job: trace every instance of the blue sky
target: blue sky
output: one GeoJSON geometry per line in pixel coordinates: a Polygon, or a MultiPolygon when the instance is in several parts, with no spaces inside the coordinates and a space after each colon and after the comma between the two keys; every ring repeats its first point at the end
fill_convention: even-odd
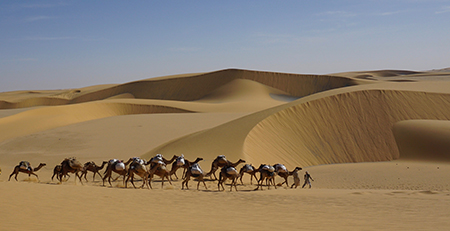
{"type": "Polygon", "coordinates": [[[308,74],[323,74],[348,71],[390,69],[425,70],[450,67],[450,0],[398,0],[356,1],[346,0],[324,1],[320,0],[310,1],[135,1],[17,1],[2,0],[0,4],[0,91],[76,88],[100,84],[123,83],[153,77],[183,73],[205,72],[229,68],[308,74]]]}

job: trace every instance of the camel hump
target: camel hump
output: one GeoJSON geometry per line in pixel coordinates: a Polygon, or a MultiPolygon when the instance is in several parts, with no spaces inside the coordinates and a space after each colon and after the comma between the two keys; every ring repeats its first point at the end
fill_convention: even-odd
{"type": "Polygon", "coordinates": [[[27,161],[22,161],[19,163],[19,167],[22,169],[26,170],[30,170],[31,168],[31,166],[29,162],[27,161]]]}
{"type": "Polygon", "coordinates": [[[157,154],[156,156],[151,159],[151,162],[156,164],[157,163],[161,161],[162,163],[163,159],[162,154],[157,154]]]}
{"type": "Polygon", "coordinates": [[[125,164],[123,162],[119,162],[115,164],[115,170],[125,170],[125,164]]]}
{"type": "Polygon", "coordinates": [[[276,172],[281,173],[279,172],[283,173],[287,173],[288,171],[286,167],[282,164],[276,164],[275,167],[276,172]]]}
{"type": "Polygon", "coordinates": [[[184,165],[185,163],[184,155],[183,154],[177,158],[176,161],[176,165],[180,167],[184,165]]]}
{"type": "Polygon", "coordinates": [[[226,155],[221,155],[217,156],[218,163],[223,164],[227,164],[228,162],[225,156],[226,155]]]}
{"type": "Polygon", "coordinates": [[[253,171],[255,169],[249,164],[245,164],[244,167],[244,171],[248,173],[253,171]]]}
{"type": "Polygon", "coordinates": [[[203,172],[199,165],[199,164],[196,163],[192,165],[191,169],[191,173],[195,175],[199,175],[204,173],[203,172]]]}
{"type": "Polygon", "coordinates": [[[272,166],[268,165],[264,165],[262,168],[262,169],[270,172],[274,172],[275,170],[276,169],[272,166]]]}
{"type": "Polygon", "coordinates": [[[237,170],[233,167],[228,167],[226,170],[227,174],[232,175],[238,175],[238,174],[237,170]]]}
{"type": "Polygon", "coordinates": [[[68,162],[69,162],[69,166],[74,169],[79,168],[83,167],[82,166],[82,165],[79,161],[74,158],[70,158],[68,162]]]}
{"type": "Polygon", "coordinates": [[[143,165],[145,164],[145,161],[138,157],[134,157],[132,158],[133,162],[143,165]]]}

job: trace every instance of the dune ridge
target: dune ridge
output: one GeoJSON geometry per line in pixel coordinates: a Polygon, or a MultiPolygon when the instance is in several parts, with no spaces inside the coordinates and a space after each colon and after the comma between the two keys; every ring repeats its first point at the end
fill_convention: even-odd
{"type": "Polygon", "coordinates": [[[87,103],[39,108],[22,112],[9,117],[0,118],[0,128],[4,131],[9,131],[0,133],[0,141],[32,133],[81,122],[113,116],[137,114],[162,113],[188,113],[191,111],[173,107],[157,105],[147,105],[127,103],[99,102],[89,102],[87,103]]]}
{"type": "Polygon", "coordinates": [[[394,123],[404,120],[421,119],[450,120],[450,94],[441,94],[418,92],[383,90],[370,90],[345,93],[303,103],[290,107],[272,115],[260,122],[249,134],[246,139],[244,149],[245,155],[249,160],[266,159],[269,163],[280,160],[295,165],[306,166],[326,164],[383,161],[399,159],[399,154],[392,130],[394,123]]]}
{"type": "Polygon", "coordinates": [[[135,98],[144,99],[176,100],[185,101],[198,100],[223,85],[236,79],[245,79],[252,80],[277,89],[287,92],[293,96],[300,97],[322,91],[346,86],[355,85],[354,80],[345,77],[341,77],[321,75],[307,75],[241,70],[236,69],[226,69],[213,72],[189,75],[177,76],[170,78],[158,78],[138,81],[116,85],[101,85],[101,86],[67,90],[65,91],[47,92],[45,95],[33,93],[24,94],[20,100],[11,101],[11,97],[7,97],[9,93],[0,93],[0,109],[8,109],[26,107],[48,105],[57,105],[72,104],[106,99],[119,95],[128,94],[133,95],[135,98]]]}

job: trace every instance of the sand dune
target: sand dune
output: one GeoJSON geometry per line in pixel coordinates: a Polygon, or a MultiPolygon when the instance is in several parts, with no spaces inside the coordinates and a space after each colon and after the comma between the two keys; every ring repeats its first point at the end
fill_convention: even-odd
{"type": "Polygon", "coordinates": [[[450,121],[422,120],[409,120],[407,121],[401,121],[395,124],[393,130],[396,142],[399,148],[399,151],[402,159],[415,160],[450,161],[450,154],[448,150],[450,150],[450,121]]]}
{"type": "Polygon", "coordinates": [[[192,230],[224,230],[261,227],[295,230],[302,228],[313,230],[348,230],[381,229],[385,230],[430,229],[445,230],[450,224],[448,220],[450,159],[449,150],[450,112],[450,76],[447,72],[421,72],[398,70],[384,70],[338,73],[327,75],[307,75],[228,69],[212,72],[167,76],[121,84],[110,84],[63,90],[31,90],[0,93],[0,167],[3,171],[0,177],[0,230],[44,229],[49,230],[84,230],[87,223],[94,229],[120,230],[124,227],[137,229],[192,230]],[[181,191],[181,180],[174,180],[172,185],[165,183],[163,190],[158,177],[152,190],[123,189],[123,184],[117,180],[112,187],[103,187],[99,178],[82,185],[73,178],[60,184],[50,179],[53,167],[66,157],[75,156],[82,162],[93,161],[97,163],[114,158],[123,159],[138,156],[148,159],[160,152],[166,157],[183,154],[190,160],[200,157],[205,159],[199,164],[207,171],[216,155],[225,155],[232,161],[242,158],[253,165],[283,163],[289,170],[300,165],[314,176],[313,189],[291,189],[285,186],[254,192],[255,185],[249,184],[249,175],[244,176],[244,185],[238,185],[239,192],[217,193],[217,181],[207,180],[207,189],[194,190],[197,182],[190,181],[190,190],[181,191]],[[19,182],[6,180],[14,167],[20,160],[28,160],[36,167],[41,161],[48,164],[38,172],[40,181],[24,174],[19,175],[19,182]],[[157,218],[159,222],[135,222],[157,218]]]}

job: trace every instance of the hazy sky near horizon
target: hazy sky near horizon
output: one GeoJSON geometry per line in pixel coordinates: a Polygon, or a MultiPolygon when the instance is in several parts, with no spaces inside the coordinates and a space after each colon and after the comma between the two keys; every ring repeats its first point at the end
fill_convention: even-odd
{"type": "Polygon", "coordinates": [[[268,1],[105,1],[76,1],[72,0],[30,1],[17,1],[5,0],[0,2],[0,91],[79,88],[99,84],[122,83],[148,78],[173,74],[205,72],[229,68],[308,74],[323,74],[350,71],[388,69],[426,70],[450,67],[450,0],[398,0],[268,1]]]}

